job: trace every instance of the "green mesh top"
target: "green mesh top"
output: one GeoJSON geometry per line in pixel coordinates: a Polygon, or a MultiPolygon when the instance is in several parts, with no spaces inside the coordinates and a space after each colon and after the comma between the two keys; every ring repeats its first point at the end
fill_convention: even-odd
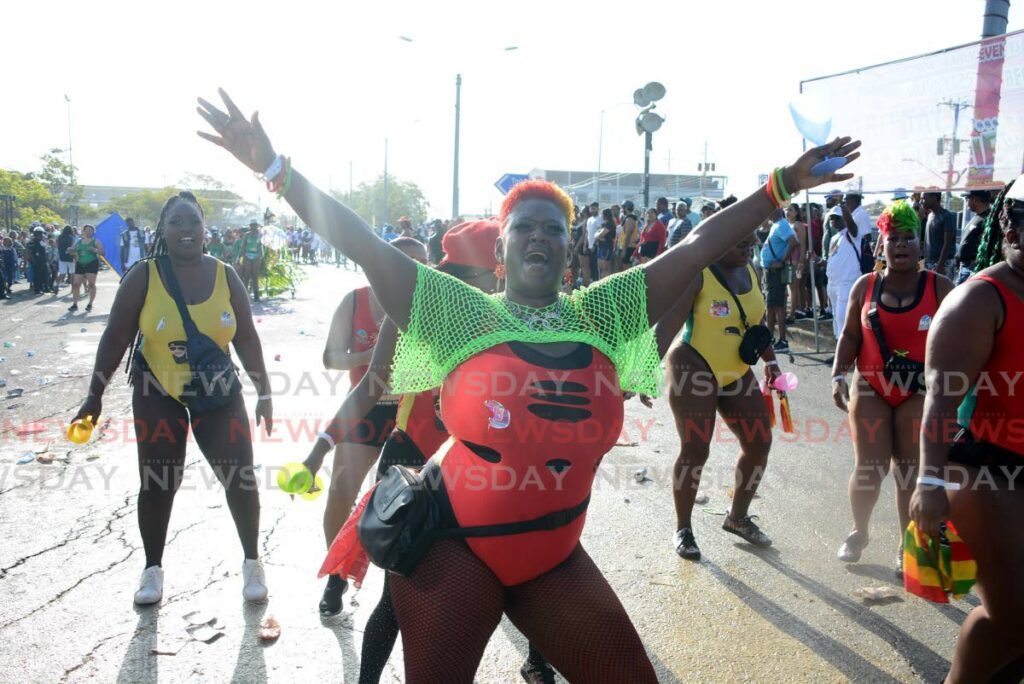
{"type": "Polygon", "coordinates": [[[597,283],[568,295],[560,294],[557,302],[542,309],[533,309],[510,302],[501,295],[489,295],[455,278],[419,264],[408,328],[398,338],[391,377],[392,389],[396,394],[418,392],[439,386],[450,372],[468,358],[486,349],[511,341],[534,343],[574,342],[589,344],[610,358],[616,367],[622,389],[656,396],[661,372],[653,329],[648,323],[645,274],[641,269],[633,268],[603,279],[597,283]]]}

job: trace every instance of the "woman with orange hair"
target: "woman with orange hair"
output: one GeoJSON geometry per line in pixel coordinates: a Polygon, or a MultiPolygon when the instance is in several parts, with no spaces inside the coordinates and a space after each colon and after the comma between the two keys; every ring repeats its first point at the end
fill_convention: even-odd
{"type": "MultiPolygon", "coordinates": [[[[806,153],[792,166],[776,173],[778,187],[769,186],[713,217],[663,256],[568,295],[559,292],[568,256],[572,202],[558,186],[542,181],[522,182],[505,198],[499,218],[502,231],[494,249],[507,287],[500,295],[488,295],[456,279],[420,266],[376,237],[363,219],[300,176],[285,158],[276,154],[255,113],[249,120],[222,90],[226,113],[202,99],[199,112],[218,134],[200,133],[264,176],[307,223],[363,268],[385,311],[401,331],[391,378],[394,391],[420,391],[441,385],[441,417],[453,440],[424,466],[423,480],[430,487],[444,531],[467,538],[435,540],[412,567],[390,576],[394,605],[403,636],[407,682],[472,682],[490,636],[504,614],[569,681],[657,682],[655,671],[621,602],[580,543],[591,486],[602,459],[618,439],[623,419],[622,390],[655,394],[661,370],[652,327],[674,303],[679,291],[787,198],[787,193],[850,177],[849,173],[812,176],[811,167],[827,156],[856,157],[859,144],[845,137],[806,153]]],[[[360,524],[382,506],[365,507],[360,524]]]]}

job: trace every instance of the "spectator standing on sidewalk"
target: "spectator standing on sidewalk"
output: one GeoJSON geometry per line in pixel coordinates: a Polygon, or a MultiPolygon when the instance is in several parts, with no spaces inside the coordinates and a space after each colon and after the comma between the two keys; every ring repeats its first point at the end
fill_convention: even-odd
{"type": "Polygon", "coordinates": [[[689,217],[688,206],[683,200],[675,205],[675,217],[671,219],[668,224],[669,239],[668,243],[669,249],[684,239],[689,234],[693,227],[689,217]]]}
{"type": "Polygon", "coordinates": [[[967,225],[963,227],[962,237],[956,259],[956,285],[961,284],[969,278],[973,270],[985,222],[989,215],[993,199],[991,191],[986,190],[973,190],[965,195],[968,206],[974,215],[967,225]]]}
{"type": "MultiPolygon", "coordinates": [[[[864,225],[855,219],[847,204],[834,206],[828,214],[829,227],[833,233],[828,251],[827,273],[828,283],[827,289],[829,298],[832,303],[834,337],[838,340],[845,323],[850,294],[854,284],[861,276],[861,243],[864,233],[864,225]]],[[[859,205],[859,196],[856,209],[863,209],[859,205]]]]}
{"type": "Polygon", "coordinates": [[[785,309],[786,305],[786,287],[792,279],[792,269],[789,259],[792,252],[798,249],[797,237],[791,225],[786,219],[784,211],[780,208],[775,210],[771,217],[773,223],[761,250],[761,262],[764,272],[767,314],[766,320],[769,331],[774,331],[777,325],[778,333],[773,348],[777,351],[785,351],[789,349],[786,333],[785,309]]]}
{"type": "Polygon", "coordinates": [[[936,272],[942,275],[947,275],[947,267],[955,252],[956,216],[941,206],[941,192],[926,192],[923,196],[923,207],[927,214],[925,226],[925,268],[936,272]]]}

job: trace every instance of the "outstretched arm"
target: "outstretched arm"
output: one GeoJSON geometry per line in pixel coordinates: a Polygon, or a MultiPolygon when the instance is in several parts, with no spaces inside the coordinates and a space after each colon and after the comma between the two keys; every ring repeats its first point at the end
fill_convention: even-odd
{"type": "MultiPolygon", "coordinates": [[[[693,230],[687,238],[644,266],[647,282],[647,297],[648,317],[651,325],[655,325],[678,298],[679,291],[685,288],[702,270],[715,261],[767,218],[775,207],[763,188],[753,194],[711,217],[693,230]]],[[[785,170],[783,181],[787,190],[794,193],[823,184],[852,179],[852,174],[832,174],[825,176],[815,176],[811,174],[812,167],[827,156],[842,156],[853,162],[859,155],[860,142],[844,137],[805,153],[791,166],[785,170]]]]}
{"type": "Polygon", "coordinates": [[[331,440],[319,437],[304,462],[311,471],[316,473],[322,465],[325,455],[351,431],[355,429],[359,423],[379,400],[390,380],[390,372],[397,340],[397,327],[386,317],[382,324],[369,368],[363,378],[346,396],[338,410],[324,430],[331,440]]]}
{"type": "MultiPolygon", "coordinates": [[[[316,187],[299,172],[292,170],[290,183],[284,198],[306,224],[346,256],[362,266],[373,289],[387,315],[402,329],[407,328],[417,274],[415,261],[377,237],[363,219],[339,202],[316,187]]],[[[256,112],[248,120],[222,88],[220,94],[227,109],[226,113],[200,97],[197,112],[216,130],[217,135],[199,132],[200,136],[226,149],[255,173],[265,172],[277,156],[256,112]]]]}

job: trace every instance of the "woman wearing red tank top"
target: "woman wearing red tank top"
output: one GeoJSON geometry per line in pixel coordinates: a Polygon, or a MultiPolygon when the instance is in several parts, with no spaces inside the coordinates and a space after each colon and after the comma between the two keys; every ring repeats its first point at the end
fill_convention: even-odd
{"type": "MultiPolygon", "coordinates": [[[[895,463],[896,504],[901,532],[909,523],[909,505],[918,458],[917,425],[922,413],[924,400],[920,377],[925,355],[925,340],[940,303],[953,287],[949,280],[930,271],[919,271],[920,245],[916,212],[905,202],[898,202],[884,212],[878,223],[884,244],[887,269],[862,276],[853,286],[842,333],[838,342],[833,369],[833,398],[838,408],[849,413],[856,463],[849,481],[848,493],[855,526],[836,553],[841,562],[857,562],[869,540],[869,521],[891,463],[895,463]],[[904,373],[885,373],[887,359],[907,366],[904,373]],[[844,376],[856,364],[852,399],[844,376]]],[[[896,574],[902,577],[902,547],[896,558],[896,574]]]]}
{"type": "Polygon", "coordinates": [[[911,505],[911,515],[922,532],[937,536],[944,521],[951,520],[977,562],[977,586],[982,605],[973,609],[962,624],[947,682],[1020,681],[1024,673],[1024,585],[1021,581],[1024,551],[1024,492],[1020,480],[1024,463],[1024,435],[1019,428],[1024,409],[1021,380],[1024,366],[1021,344],[1024,332],[1024,176],[1020,176],[999,195],[986,222],[975,266],[977,275],[956,289],[935,318],[926,353],[926,372],[929,380],[921,436],[921,471],[911,505]],[[972,416],[960,416],[969,434],[957,435],[958,407],[972,385],[977,398],[972,416]]]}

